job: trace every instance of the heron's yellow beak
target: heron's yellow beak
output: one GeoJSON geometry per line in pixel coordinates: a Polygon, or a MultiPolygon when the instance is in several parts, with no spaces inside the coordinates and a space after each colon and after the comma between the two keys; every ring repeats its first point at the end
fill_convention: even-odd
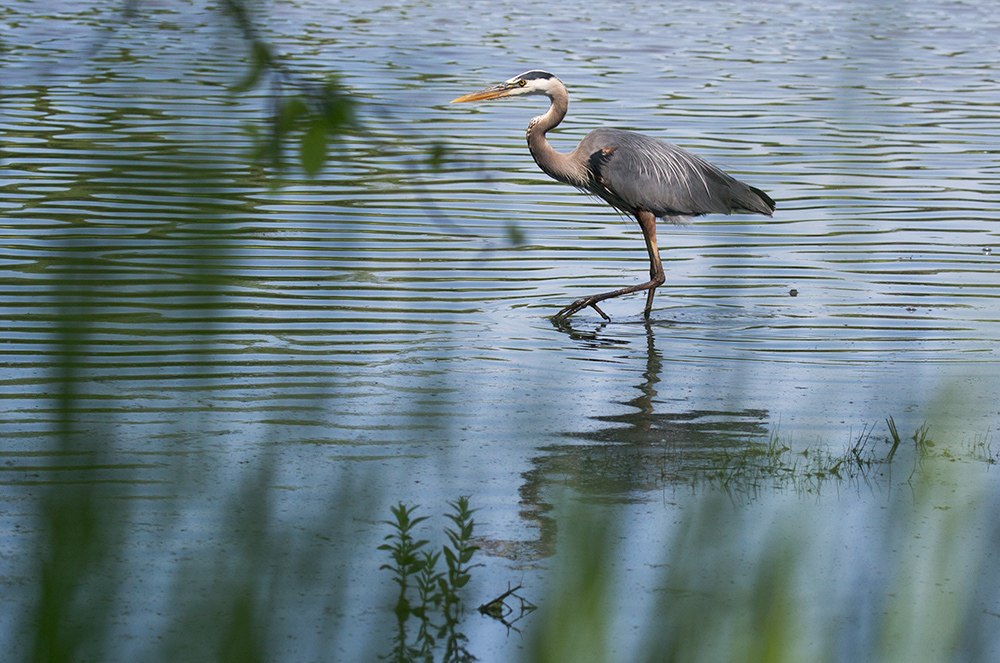
{"type": "Polygon", "coordinates": [[[475,101],[496,99],[506,96],[512,88],[506,83],[502,83],[468,94],[462,96],[451,101],[451,103],[457,103],[475,101]]]}

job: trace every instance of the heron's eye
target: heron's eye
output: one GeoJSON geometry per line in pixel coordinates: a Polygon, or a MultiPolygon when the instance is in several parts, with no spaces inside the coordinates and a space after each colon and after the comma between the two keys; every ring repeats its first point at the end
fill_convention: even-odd
{"type": "Polygon", "coordinates": [[[526,85],[526,81],[524,80],[520,80],[519,79],[518,84],[520,87],[524,87],[526,85]]]}

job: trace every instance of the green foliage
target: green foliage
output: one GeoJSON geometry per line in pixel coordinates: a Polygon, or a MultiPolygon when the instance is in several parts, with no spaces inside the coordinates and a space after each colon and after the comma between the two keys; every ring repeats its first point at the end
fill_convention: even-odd
{"type": "Polygon", "coordinates": [[[400,589],[400,593],[395,610],[402,620],[409,616],[411,610],[407,595],[410,577],[421,572],[427,563],[427,556],[420,557],[419,551],[429,542],[414,539],[411,533],[414,527],[428,518],[424,517],[413,518],[412,514],[418,507],[407,507],[402,503],[390,509],[395,519],[394,521],[382,521],[394,528],[394,532],[386,536],[385,540],[389,542],[378,547],[378,549],[388,551],[394,563],[383,565],[379,568],[389,570],[400,589]]]}
{"type": "Polygon", "coordinates": [[[449,151],[447,146],[442,143],[434,143],[429,147],[427,158],[427,165],[434,170],[439,170],[445,163],[449,151]]]}
{"type": "Polygon", "coordinates": [[[293,137],[298,143],[299,163],[308,176],[315,176],[327,161],[330,140],[358,128],[358,123],[353,100],[334,75],[321,82],[303,80],[288,68],[270,46],[259,37],[248,8],[241,0],[223,0],[221,7],[233,20],[248,44],[248,70],[244,78],[233,86],[233,92],[245,92],[262,85],[269,84],[272,98],[270,118],[267,131],[263,133],[251,130],[256,142],[254,160],[265,162],[279,172],[283,168],[285,146],[293,137]]]}
{"type": "MultiPolygon", "coordinates": [[[[647,530],[634,528],[613,507],[605,511],[577,506],[560,519],[561,553],[552,585],[521,661],[534,663],[570,661],[708,662],[727,661],[766,663],[863,660],[920,662],[995,660],[995,650],[996,592],[991,563],[1000,531],[995,524],[993,483],[986,472],[970,472],[960,448],[930,441],[929,427],[923,424],[896,456],[896,463],[911,455],[920,472],[898,474],[894,483],[908,488],[884,491],[873,509],[870,500],[773,500],[764,509],[733,503],[722,490],[700,491],[695,500],[680,503],[661,556],[647,562],[652,572],[642,574],[643,590],[657,597],[657,604],[630,612],[630,590],[619,583],[621,565],[633,563],[632,549],[647,530]],[[636,644],[630,652],[621,634],[623,622],[632,628],[636,644]],[[885,564],[869,565],[871,559],[886,560],[885,564]]],[[[879,438],[867,427],[843,455],[823,458],[823,464],[836,459],[845,478],[860,464],[875,470],[883,467],[894,436],[879,438]]],[[[754,448],[752,459],[777,468],[791,461],[788,450],[766,441],[754,448]]],[[[971,450],[988,453],[992,458],[987,437],[975,440],[971,450]]]]}
{"type": "MultiPolygon", "coordinates": [[[[752,499],[757,497],[762,489],[782,490],[790,488],[802,494],[817,494],[827,485],[838,486],[844,482],[878,483],[887,480],[896,455],[902,444],[902,440],[892,416],[885,418],[889,436],[882,438],[874,436],[875,425],[865,425],[855,440],[840,453],[822,448],[810,448],[794,453],[790,446],[782,443],[776,430],[765,440],[750,440],[739,448],[722,450],[712,460],[710,467],[692,470],[691,483],[703,482],[720,487],[731,496],[752,499]]],[[[921,462],[935,455],[935,444],[930,438],[930,428],[922,424],[912,436],[913,472],[921,462]]],[[[989,459],[985,443],[969,450],[971,456],[989,459]]]]}
{"type": "Polygon", "coordinates": [[[40,579],[35,612],[31,617],[34,638],[30,660],[37,662],[58,662],[80,660],[96,654],[90,650],[96,642],[101,641],[109,626],[109,616],[106,611],[91,609],[109,601],[115,589],[103,580],[109,567],[113,568],[114,549],[107,511],[115,506],[103,502],[91,486],[73,487],[52,486],[48,488],[43,503],[44,527],[40,558],[38,562],[40,579]]]}
{"type": "Polygon", "coordinates": [[[418,604],[412,610],[413,614],[422,619],[426,618],[429,610],[440,606],[443,600],[443,594],[441,590],[441,585],[445,578],[445,573],[437,571],[437,564],[442,552],[423,551],[420,571],[416,578],[416,587],[418,599],[418,604]]]}
{"type": "Polygon", "coordinates": [[[253,41],[250,47],[249,60],[250,68],[245,77],[240,81],[233,85],[233,90],[237,92],[244,92],[256,87],[271,66],[273,66],[275,59],[269,46],[261,41],[253,41]]]}
{"type": "Polygon", "coordinates": [[[511,245],[516,247],[523,246],[526,242],[526,237],[524,232],[515,222],[508,222],[505,226],[505,231],[507,235],[507,238],[511,245]]]}
{"type": "Polygon", "coordinates": [[[446,527],[445,532],[451,545],[445,545],[442,549],[446,560],[447,572],[440,582],[445,613],[453,616],[460,604],[457,591],[466,586],[471,578],[470,569],[480,565],[467,566],[478,548],[470,543],[472,538],[474,523],[468,497],[460,497],[457,501],[448,503],[454,511],[445,515],[454,523],[454,529],[446,527]]]}
{"type": "Polygon", "coordinates": [[[389,571],[401,591],[394,610],[399,627],[392,652],[386,659],[396,661],[431,660],[439,638],[444,640],[443,661],[464,661],[473,659],[466,649],[467,637],[457,629],[462,613],[462,602],[459,593],[471,580],[471,569],[481,565],[470,563],[478,547],[472,544],[475,525],[468,497],[464,496],[449,504],[453,511],[445,514],[454,526],[444,530],[448,542],[438,551],[425,550],[429,541],[415,538],[413,529],[428,518],[413,516],[419,506],[407,506],[401,503],[390,509],[395,519],[382,521],[393,529],[378,549],[389,553],[392,562],[379,567],[389,571]],[[415,643],[410,645],[406,630],[406,622],[411,616],[420,620],[415,643]],[[443,555],[447,569],[439,572],[438,563],[443,555]],[[441,623],[432,622],[439,614],[441,623]],[[410,596],[415,592],[415,600],[411,603],[410,596]]]}

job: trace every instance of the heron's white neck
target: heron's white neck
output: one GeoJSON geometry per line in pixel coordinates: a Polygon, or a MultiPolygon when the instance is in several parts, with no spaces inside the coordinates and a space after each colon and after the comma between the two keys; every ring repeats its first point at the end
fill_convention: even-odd
{"type": "Polygon", "coordinates": [[[558,126],[567,113],[569,100],[566,88],[558,79],[552,78],[552,83],[546,93],[551,102],[550,108],[542,115],[532,118],[527,129],[527,139],[529,150],[538,166],[547,174],[557,180],[581,188],[587,181],[587,173],[585,168],[573,162],[569,155],[556,151],[545,137],[546,132],[558,126]]]}

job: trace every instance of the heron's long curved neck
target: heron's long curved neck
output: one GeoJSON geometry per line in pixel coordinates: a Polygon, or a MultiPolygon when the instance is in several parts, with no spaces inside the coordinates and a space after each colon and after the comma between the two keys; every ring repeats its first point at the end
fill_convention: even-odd
{"type": "Polygon", "coordinates": [[[557,180],[579,187],[587,181],[587,174],[585,169],[574,163],[569,154],[564,154],[555,150],[545,137],[546,132],[559,125],[567,113],[569,100],[565,87],[560,83],[552,88],[550,95],[551,105],[546,113],[531,120],[527,132],[527,140],[530,152],[538,166],[547,174],[557,180]]]}

